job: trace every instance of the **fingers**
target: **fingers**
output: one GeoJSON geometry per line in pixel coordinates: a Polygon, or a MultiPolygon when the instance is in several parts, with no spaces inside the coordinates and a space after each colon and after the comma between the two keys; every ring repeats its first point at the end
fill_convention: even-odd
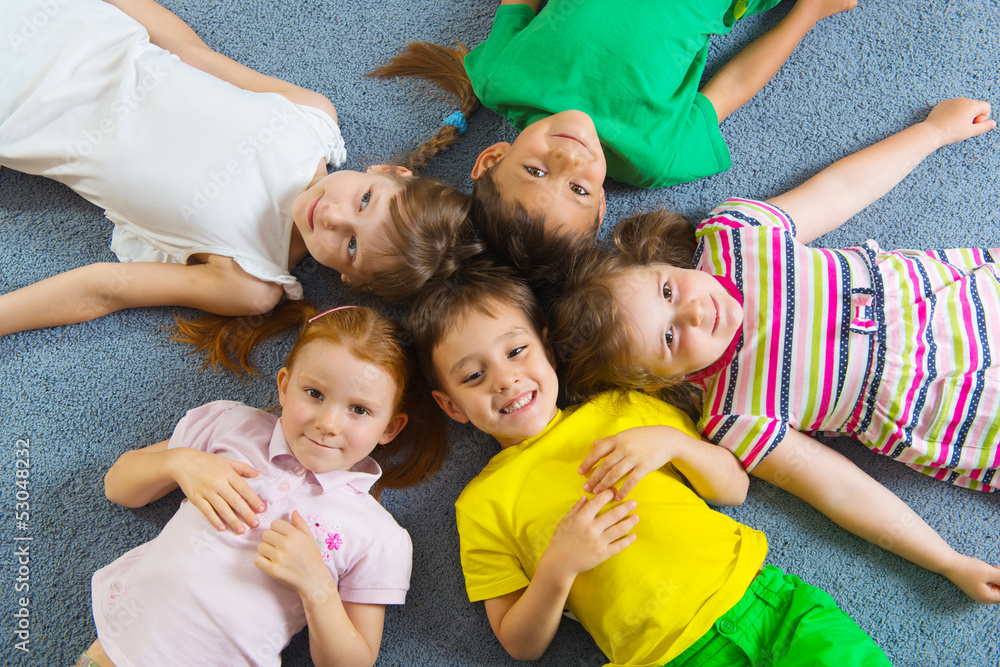
{"type": "Polygon", "coordinates": [[[595,441],[592,450],[584,460],[578,470],[580,474],[584,475],[588,473],[598,461],[606,456],[615,449],[615,441],[613,436],[611,437],[595,441]]]}
{"type": "Polygon", "coordinates": [[[624,531],[611,539],[616,539],[627,532],[638,522],[638,515],[629,514],[636,509],[637,505],[636,501],[630,500],[621,504],[598,517],[595,522],[603,530],[607,531],[618,525],[628,524],[624,531]]]}
{"type": "Polygon", "coordinates": [[[248,464],[238,461],[232,461],[231,465],[234,471],[242,477],[254,477],[259,476],[260,472],[248,464]]]}

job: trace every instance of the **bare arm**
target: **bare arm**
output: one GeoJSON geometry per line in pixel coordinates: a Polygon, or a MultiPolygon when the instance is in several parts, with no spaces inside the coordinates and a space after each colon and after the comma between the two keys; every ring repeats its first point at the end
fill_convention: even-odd
{"type": "Polygon", "coordinates": [[[628,429],[614,436],[596,441],[593,449],[580,467],[580,474],[591,473],[583,489],[599,493],[629,475],[616,494],[616,500],[622,500],[646,474],[668,464],[672,465],[704,500],[716,505],[737,505],[744,502],[749,483],[748,476],[734,455],[727,450],[668,426],[646,426],[628,429]],[[600,465],[593,469],[602,458],[600,465]]]}
{"type": "Polygon", "coordinates": [[[21,331],[89,321],[120,310],[136,307],[165,306],[186,306],[222,315],[236,316],[265,313],[276,305],[284,292],[280,285],[264,282],[246,273],[230,258],[212,256],[206,264],[179,265],[148,262],[91,264],[54,276],[10,293],[0,295],[0,335],[21,331]]]}
{"type": "Polygon", "coordinates": [[[753,470],[753,474],[803,499],[843,528],[920,566],[949,578],[973,599],[985,603],[1000,603],[1000,570],[974,558],[957,553],[905,503],[838,452],[797,431],[790,431],[782,442],[753,470]]]}
{"type": "MultiPolygon", "coordinates": [[[[515,5],[520,4],[528,6],[537,14],[539,7],[541,3],[541,0],[501,0],[500,5],[515,5]]],[[[552,2],[557,1],[555,0],[551,0],[552,2]]]]}
{"type": "Polygon", "coordinates": [[[298,593],[303,604],[309,629],[310,650],[312,659],[317,667],[372,667],[378,655],[384,623],[384,605],[372,605],[342,602],[336,581],[324,562],[307,523],[296,510],[291,517],[291,522],[276,519],[263,535],[254,564],[266,574],[298,593]]]}
{"type": "Polygon", "coordinates": [[[788,58],[802,39],[820,19],[856,6],[858,0],[798,0],[790,11],[775,27],[753,42],[723,66],[705,85],[701,91],[712,103],[720,122],[755,96],[777,72],[788,58]]]}
{"type": "Polygon", "coordinates": [[[768,200],[788,213],[796,225],[798,241],[807,243],[838,227],[893,188],[925,158],[937,148],[985,133],[997,125],[989,118],[990,106],[987,102],[964,99],[954,99],[938,103],[925,120],[858,152],[839,160],[789,192],[768,200]]]}
{"type": "Polygon", "coordinates": [[[570,589],[577,575],[594,567],[631,545],[636,539],[629,532],[638,521],[638,516],[629,513],[636,507],[634,501],[628,501],[598,516],[598,512],[613,498],[612,492],[607,491],[589,500],[582,498],[570,510],[557,527],[549,544],[539,560],[535,575],[526,588],[485,602],[485,607],[493,631],[509,654],[517,660],[536,660],[543,654],[555,636],[570,589]]]}
{"type": "Polygon", "coordinates": [[[176,488],[181,488],[190,502],[219,530],[224,530],[227,524],[238,534],[246,533],[246,526],[257,527],[256,512],[264,511],[265,505],[243,478],[256,476],[260,473],[248,464],[215,454],[183,447],[168,450],[168,440],[138,450],[127,451],[120,456],[105,476],[105,492],[109,500],[127,507],[140,507],[162,497],[176,488]]]}
{"type": "Polygon", "coordinates": [[[241,88],[256,92],[277,92],[293,102],[314,107],[326,112],[336,121],[337,117],[335,108],[327,98],[320,94],[279,79],[262,74],[212,50],[184,21],[167,9],[153,0],[104,0],[120,9],[142,25],[147,30],[151,42],[169,51],[186,63],[241,88]]]}

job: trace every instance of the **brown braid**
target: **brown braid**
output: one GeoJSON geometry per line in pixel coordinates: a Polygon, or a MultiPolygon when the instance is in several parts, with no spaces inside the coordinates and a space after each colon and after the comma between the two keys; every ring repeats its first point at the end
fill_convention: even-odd
{"type": "MultiPolygon", "coordinates": [[[[479,102],[464,66],[464,57],[470,50],[463,44],[457,41],[454,47],[447,47],[427,42],[411,41],[401,53],[366,75],[385,79],[402,77],[427,81],[454,97],[459,102],[459,109],[467,120],[478,107],[479,102]]],[[[440,154],[461,138],[461,133],[452,125],[443,125],[433,137],[414,150],[407,158],[405,166],[417,174],[440,154]]]]}

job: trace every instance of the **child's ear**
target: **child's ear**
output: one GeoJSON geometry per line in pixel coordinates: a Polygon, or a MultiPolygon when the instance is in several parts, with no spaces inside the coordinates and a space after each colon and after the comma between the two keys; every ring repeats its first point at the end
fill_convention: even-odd
{"type": "Polygon", "coordinates": [[[348,288],[351,284],[350,278],[345,275],[342,274],[341,277],[342,283],[348,286],[348,288]]]}
{"type": "Polygon", "coordinates": [[[445,413],[454,420],[460,423],[467,423],[470,421],[462,409],[445,393],[438,390],[432,390],[432,396],[445,413]]]}
{"type": "Polygon", "coordinates": [[[598,228],[603,221],[605,215],[606,209],[606,202],[605,191],[602,185],[600,193],[599,206],[599,215],[598,228]]]}
{"type": "Polygon", "coordinates": [[[282,367],[277,374],[277,379],[279,403],[283,408],[290,376],[287,367],[282,367]]]}
{"type": "Polygon", "coordinates": [[[402,166],[396,165],[373,165],[368,167],[367,171],[380,173],[383,174],[394,174],[405,177],[413,176],[412,171],[402,166]]]}
{"type": "Polygon", "coordinates": [[[472,180],[477,180],[487,171],[497,164],[511,147],[511,144],[507,142],[499,142],[483,150],[478,156],[471,173],[472,180]]]}
{"type": "Polygon", "coordinates": [[[382,435],[378,441],[378,443],[383,445],[388,443],[395,438],[408,422],[408,415],[404,413],[401,413],[397,415],[390,421],[382,435]]]}

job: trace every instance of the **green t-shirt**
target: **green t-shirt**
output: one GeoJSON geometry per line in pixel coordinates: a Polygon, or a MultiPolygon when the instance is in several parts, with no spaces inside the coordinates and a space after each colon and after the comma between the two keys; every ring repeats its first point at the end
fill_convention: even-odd
{"type": "MultiPolygon", "coordinates": [[[[669,465],[644,477],[629,495],[637,501],[636,543],[575,579],[566,605],[594,639],[612,665],[661,665],[675,657],[704,634],[717,619],[741,599],[764,560],[768,545],[764,535],[710,508],[669,465]]],[[[632,393],[624,404],[616,395],[604,393],[586,403],[559,412],[541,434],[500,451],[467,486],[455,504],[461,547],[461,560],[467,591],[472,601],[502,596],[528,586],[559,522],[583,493],[584,478],[577,470],[596,440],[642,425],[670,425],[698,437],[693,423],[677,409],[642,393],[632,393]]]]}
{"type": "Polygon", "coordinates": [[[715,109],[706,97],[698,92],[707,54],[710,34],[727,34],[736,18],[772,7],[780,0],[551,0],[537,15],[526,5],[500,5],[488,38],[464,58],[466,70],[482,104],[507,117],[519,130],[548,115],[572,109],[583,111],[592,117],[605,150],[609,177],[640,187],[665,187],[722,172],[732,166],[728,149],[720,133],[715,109]]]}

